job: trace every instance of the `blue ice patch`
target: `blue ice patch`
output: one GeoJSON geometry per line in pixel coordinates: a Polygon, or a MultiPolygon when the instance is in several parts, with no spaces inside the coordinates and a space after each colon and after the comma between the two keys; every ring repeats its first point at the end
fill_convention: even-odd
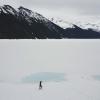
{"type": "Polygon", "coordinates": [[[51,81],[52,83],[52,81],[57,82],[66,81],[65,75],[66,76],[64,73],[60,73],[50,72],[41,72],[39,73],[32,74],[23,78],[22,77],[22,82],[26,83],[30,83],[42,81],[49,82],[51,81]]]}

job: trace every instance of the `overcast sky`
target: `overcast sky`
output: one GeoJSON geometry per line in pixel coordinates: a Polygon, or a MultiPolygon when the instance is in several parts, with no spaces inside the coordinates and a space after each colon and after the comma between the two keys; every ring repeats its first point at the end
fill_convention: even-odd
{"type": "Polygon", "coordinates": [[[56,16],[60,17],[61,16],[65,17],[67,16],[71,17],[80,16],[99,16],[100,14],[100,0],[0,0],[0,4],[2,5],[3,4],[10,4],[17,7],[22,5],[23,6],[24,6],[35,11],[37,11],[42,14],[46,16],[48,15],[49,17],[49,15],[52,16],[56,16]]]}

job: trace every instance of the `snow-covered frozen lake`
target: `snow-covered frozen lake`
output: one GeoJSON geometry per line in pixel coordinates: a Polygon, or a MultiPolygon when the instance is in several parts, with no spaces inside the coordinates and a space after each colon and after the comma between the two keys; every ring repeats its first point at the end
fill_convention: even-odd
{"type": "Polygon", "coordinates": [[[66,82],[58,83],[53,82],[47,83],[47,82],[45,83],[44,81],[43,85],[43,89],[41,90],[38,89],[38,84],[20,84],[12,83],[14,84],[8,83],[0,83],[0,100],[100,100],[100,82],[89,78],[89,77],[82,75],[84,76],[78,75],[72,75],[70,76],[69,74],[68,80],[66,82]]]}
{"type": "MultiPolygon", "coordinates": [[[[100,40],[0,40],[0,100],[100,100],[100,40]],[[58,73],[64,73],[65,75],[66,80],[64,81],[54,82],[56,81],[47,82],[43,81],[43,89],[41,90],[38,89],[39,85],[39,83],[29,82],[22,82],[22,78],[33,75],[30,79],[32,79],[34,75],[34,73],[41,73],[39,72],[55,73],[57,73],[52,75],[56,75],[58,73]]],[[[58,79],[63,79],[63,75],[62,77],[58,79]]],[[[49,77],[48,75],[48,80],[50,80],[49,77]]],[[[36,75],[35,78],[37,78],[36,75]]]]}

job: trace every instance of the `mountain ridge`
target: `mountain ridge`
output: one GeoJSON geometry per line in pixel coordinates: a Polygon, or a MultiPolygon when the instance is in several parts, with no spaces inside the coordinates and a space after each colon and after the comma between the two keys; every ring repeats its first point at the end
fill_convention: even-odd
{"type": "Polygon", "coordinates": [[[88,29],[86,30],[91,29],[95,31],[100,32],[100,22],[98,21],[99,22],[95,21],[91,22],[90,21],[86,21],[82,22],[81,20],[79,21],[80,20],[76,21],[72,21],[65,19],[53,17],[49,17],[49,20],[58,25],[64,29],[69,28],[74,28],[74,25],[76,25],[81,28],[84,29],[88,29]]]}
{"type": "Polygon", "coordinates": [[[0,39],[33,39],[37,38],[40,39],[55,39],[72,38],[100,38],[100,32],[97,32],[91,29],[86,30],[81,28],[76,25],[72,25],[75,27],[72,27],[64,29],[62,28],[58,25],[54,23],[40,14],[36,12],[34,12],[28,9],[21,6],[17,9],[17,10],[12,7],[9,5],[3,5],[5,6],[0,6],[0,39]],[[82,33],[79,33],[80,32],[82,33]]]}

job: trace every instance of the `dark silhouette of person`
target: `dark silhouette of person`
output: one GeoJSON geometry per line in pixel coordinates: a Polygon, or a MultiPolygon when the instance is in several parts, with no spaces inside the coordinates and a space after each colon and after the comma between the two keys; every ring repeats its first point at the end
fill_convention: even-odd
{"type": "Polygon", "coordinates": [[[39,89],[42,89],[42,81],[40,81],[39,84],[39,89]]]}

